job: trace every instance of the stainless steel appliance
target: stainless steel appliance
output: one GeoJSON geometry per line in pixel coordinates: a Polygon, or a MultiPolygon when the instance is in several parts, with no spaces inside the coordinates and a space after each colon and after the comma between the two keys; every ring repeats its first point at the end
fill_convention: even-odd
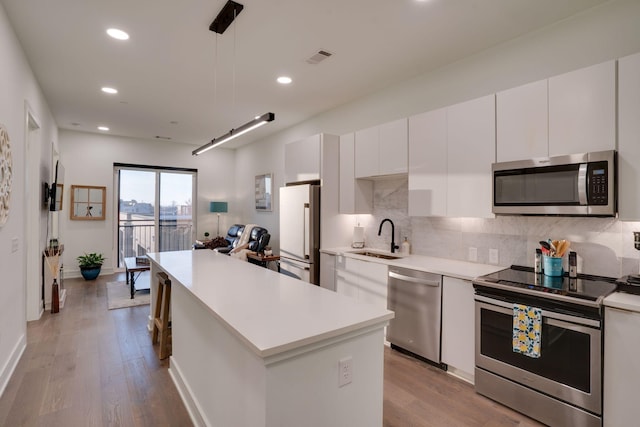
{"type": "Polygon", "coordinates": [[[311,283],[317,285],[319,284],[319,264],[320,258],[319,254],[320,236],[320,185],[303,184],[289,186],[280,188],[279,196],[280,204],[280,266],[281,272],[311,283]]]}
{"type": "Polygon", "coordinates": [[[616,165],[617,159],[615,150],[528,160],[496,163],[492,164],[493,180],[493,213],[500,214],[603,216],[615,216],[617,209],[617,169],[616,165]]]}
{"type": "Polygon", "coordinates": [[[613,279],[580,275],[576,278],[543,276],[526,267],[513,266],[508,269],[474,279],[476,320],[475,347],[475,386],[477,392],[549,425],[601,426],[602,421],[602,400],[603,298],[616,289],[613,279]],[[521,304],[542,309],[540,356],[535,358],[513,351],[514,304],[521,304]]]}
{"type": "Polygon", "coordinates": [[[388,271],[388,309],[395,312],[395,317],[388,324],[386,338],[391,344],[393,348],[405,350],[437,364],[441,362],[441,321],[442,275],[391,266],[388,271]]]}

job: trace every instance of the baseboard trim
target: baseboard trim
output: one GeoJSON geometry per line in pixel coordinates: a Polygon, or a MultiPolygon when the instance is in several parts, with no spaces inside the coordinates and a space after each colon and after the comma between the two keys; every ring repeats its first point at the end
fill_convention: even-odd
{"type": "Polygon", "coordinates": [[[11,353],[9,358],[5,364],[0,372],[0,398],[2,397],[7,386],[26,348],[26,335],[24,332],[15,345],[11,353]]]}

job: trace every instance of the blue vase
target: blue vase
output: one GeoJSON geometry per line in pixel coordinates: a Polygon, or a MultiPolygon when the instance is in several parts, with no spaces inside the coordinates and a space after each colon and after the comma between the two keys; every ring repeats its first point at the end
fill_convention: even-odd
{"type": "Polygon", "coordinates": [[[101,270],[101,266],[97,266],[99,267],[87,268],[81,268],[81,273],[84,279],[87,280],[95,280],[98,276],[101,270]]]}

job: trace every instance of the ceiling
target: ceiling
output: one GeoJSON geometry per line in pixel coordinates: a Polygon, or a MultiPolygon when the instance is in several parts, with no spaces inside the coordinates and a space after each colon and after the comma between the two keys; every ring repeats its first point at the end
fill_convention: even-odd
{"type": "Polygon", "coordinates": [[[605,2],[601,0],[304,0],[237,0],[245,6],[232,25],[221,36],[207,29],[227,0],[91,0],[1,0],[59,127],[97,133],[99,124],[110,127],[109,134],[146,139],[169,138],[173,141],[201,145],[265,112],[274,112],[276,120],[225,145],[233,149],[284,129],[309,118],[398,82],[437,68],[605,2]],[[112,26],[127,31],[131,37],[127,42],[112,40],[104,31],[112,26]],[[321,48],[334,55],[314,66],[305,61],[321,48]],[[275,81],[279,75],[290,75],[294,82],[285,87],[275,81]],[[103,85],[118,88],[116,96],[101,93],[103,85]]]}

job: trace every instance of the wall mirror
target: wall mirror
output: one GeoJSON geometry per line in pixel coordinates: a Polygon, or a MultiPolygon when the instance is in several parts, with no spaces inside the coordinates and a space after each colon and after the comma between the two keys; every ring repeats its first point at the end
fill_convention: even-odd
{"type": "Polygon", "coordinates": [[[70,193],[71,193],[70,204],[71,204],[70,215],[70,220],[105,220],[106,187],[94,186],[72,185],[70,193]]]}

